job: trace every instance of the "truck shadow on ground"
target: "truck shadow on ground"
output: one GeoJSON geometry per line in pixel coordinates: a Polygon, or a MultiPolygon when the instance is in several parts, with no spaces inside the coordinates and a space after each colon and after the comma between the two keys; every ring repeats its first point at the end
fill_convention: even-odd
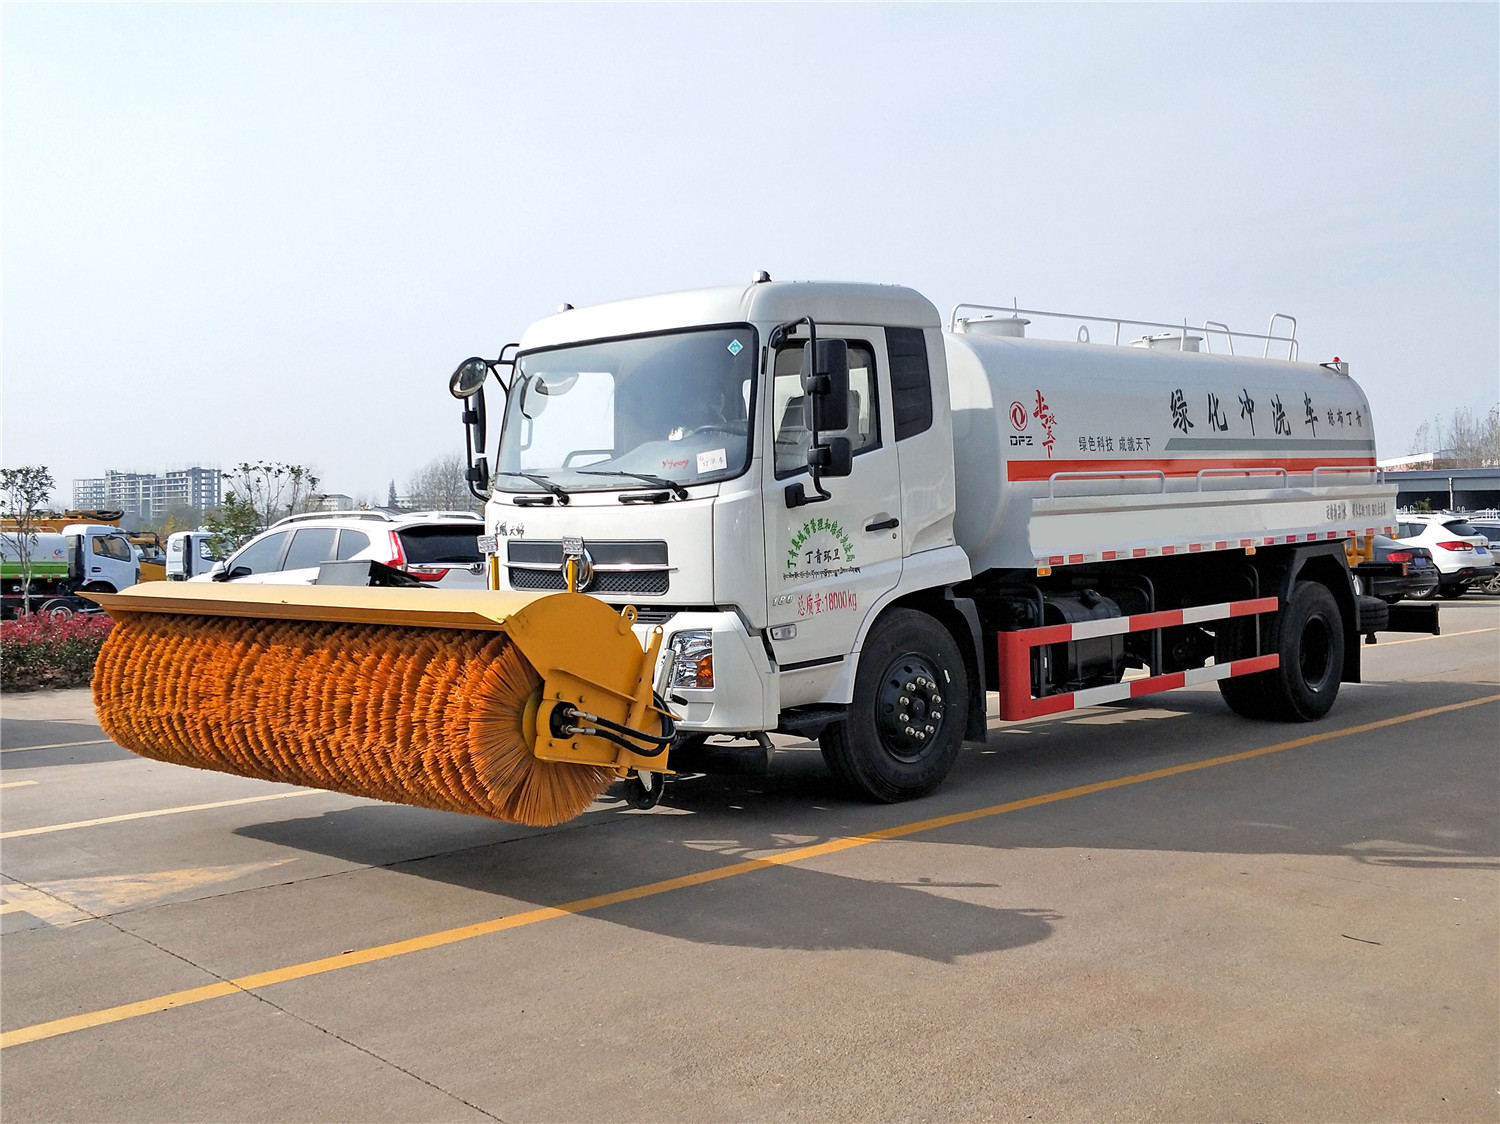
{"type": "MultiPolygon", "coordinates": [[[[1339,856],[1361,865],[1489,870],[1498,866],[1493,739],[1399,729],[1384,736],[1346,737],[1236,765],[1183,774],[1035,808],[925,830],[910,838],[924,846],[880,864],[877,875],[857,877],[814,869],[833,859],[774,865],[593,910],[593,916],[688,941],[757,948],[884,949],[943,962],[1043,941],[1062,919],[1036,898],[1034,881],[994,882],[993,860],[978,860],[988,878],[953,875],[974,857],[964,850],[1027,852],[1054,848],[1339,856]]],[[[985,746],[968,746],[950,783],[922,802],[892,806],[858,804],[837,792],[815,749],[792,749],[774,754],[770,771],[760,776],[685,776],[669,787],[663,806],[648,814],[628,810],[613,790],[595,811],[556,829],[536,830],[401,806],[372,804],[239,828],[244,836],[505,898],[496,916],[685,877],[805,846],[1220,754],[1305,736],[1307,728],[1248,723],[1225,715],[1216,696],[1179,696],[1153,720],[1142,706],[1102,738],[1097,727],[1053,722],[1025,736],[996,731],[985,746]],[[1161,722],[1180,723],[1164,741],[1161,722]]],[[[1420,685],[1421,704],[1429,706],[1493,694],[1487,687],[1420,685]]],[[[1486,707],[1459,711],[1476,730],[1488,729],[1486,707]]],[[[1412,700],[1397,698],[1379,703],[1397,713],[1412,700]]],[[[1340,726],[1372,720],[1354,712],[1340,726]]]]}

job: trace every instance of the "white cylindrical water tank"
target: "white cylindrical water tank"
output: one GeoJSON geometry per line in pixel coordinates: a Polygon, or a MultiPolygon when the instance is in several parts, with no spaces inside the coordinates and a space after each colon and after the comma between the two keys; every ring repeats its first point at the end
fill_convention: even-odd
{"type": "Polygon", "coordinates": [[[1316,364],[1129,346],[1104,346],[969,333],[944,335],[953,415],[956,492],[955,538],[969,555],[974,574],[994,567],[1032,567],[1030,523],[1034,498],[1195,491],[1211,494],[1232,489],[1311,486],[1316,467],[1319,487],[1370,477],[1340,476],[1339,471],[1375,464],[1374,428],[1367,399],[1354,380],[1316,364]]]}

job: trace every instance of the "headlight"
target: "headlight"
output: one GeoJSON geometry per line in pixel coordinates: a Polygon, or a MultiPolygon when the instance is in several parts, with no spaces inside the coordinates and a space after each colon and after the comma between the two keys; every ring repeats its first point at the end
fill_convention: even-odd
{"type": "Polygon", "coordinates": [[[714,686],[712,633],[707,630],[693,630],[675,633],[672,637],[669,646],[675,657],[675,664],[671,675],[670,686],[688,688],[710,688],[714,686]]]}

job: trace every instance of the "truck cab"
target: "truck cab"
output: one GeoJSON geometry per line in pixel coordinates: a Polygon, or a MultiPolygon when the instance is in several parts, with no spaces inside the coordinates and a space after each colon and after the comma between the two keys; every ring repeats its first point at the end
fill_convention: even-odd
{"type": "Polygon", "coordinates": [[[136,551],[125,532],[109,525],[80,523],[66,526],[62,532],[70,547],[70,576],[77,591],[114,593],[137,583],[141,578],[141,565],[136,551]]]}
{"type": "Polygon", "coordinates": [[[576,558],[577,590],[638,611],[641,630],[661,625],[676,662],[671,687],[690,729],[725,733],[774,729],[787,712],[848,704],[861,639],[883,608],[905,595],[969,578],[968,561],[953,539],[953,458],[939,313],[921,294],[896,286],[766,283],[640,299],[561,313],[531,326],[520,342],[510,379],[485,515],[495,589],[564,590],[569,556],[576,558]],[[843,341],[847,385],[840,408],[813,418],[802,373],[817,339],[843,341]],[[840,442],[843,461],[820,470],[816,457],[840,442]]]}

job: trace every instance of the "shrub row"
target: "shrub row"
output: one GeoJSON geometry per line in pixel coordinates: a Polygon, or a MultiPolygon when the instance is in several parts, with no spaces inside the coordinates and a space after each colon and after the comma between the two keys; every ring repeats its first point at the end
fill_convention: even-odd
{"type": "Polygon", "coordinates": [[[89,685],[97,654],[114,621],[102,614],[57,619],[34,614],[28,618],[0,621],[0,687],[7,691],[76,687],[89,685]]]}

